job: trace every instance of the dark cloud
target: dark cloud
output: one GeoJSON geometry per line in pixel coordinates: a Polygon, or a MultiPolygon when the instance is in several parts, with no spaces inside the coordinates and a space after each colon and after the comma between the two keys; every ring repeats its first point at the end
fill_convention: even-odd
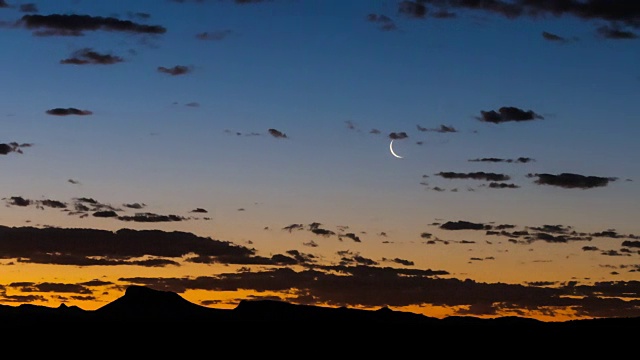
{"type": "Polygon", "coordinates": [[[250,4],[261,3],[267,0],[234,0],[234,3],[239,4],[250,4]]]}
{"type": "Polygon", "coordinates": [[[126,203],[122,205],[127,208],[136,209],[141,209],[147,206],[143,203],[126,203]]]}
{"type": "Polygon", "coordinates": [[[398,12],[405,15],[416,18],[424,18],[426,15],[428,10],[421,0],[416,1],[403,1],[399,2],[398,7],[398,12]]]}
{"type": "Polygon", "coordinates": [[[208,40],[219,41],[224,39],[233,34],[233,30],[222,30],[210,32],[203,32],[196,34],[196,38],[200,40],[208,40]]]}
{"type": "Polygon", "coordinates": [[[385,31],[391,31],[397,29],[395,22],[389,17],[385,15],[379,14],[374,14],[372,13],[367,15],[366,20],[373,23],[377,24],[379,29],[385,31]]]}
{"type": "Polygon", "coordinates": [[[67,208],[67,204],[61,201],[55,200],[48,199],[44,200],[41,200],[40,203],[43,207],[44,206],[52,208],[67,208]]]}
{"type": "Polygon", "coordinates": [[[12,152],[15,152],[21,154],[23,153],[21,149],[22,148],[26,147],[30,147],[33,145],[29,143],[26,143],[20,144],[16,142],[12,142],[10,143],[0,143],[0,155],[6,155],[12,152]]]}
{"type": "Polygon", "coordinates": [[[186,103],[185,106],[190,107],[200,107],[200,104],[197,102],[188,102],[190,103],[186,103]]]}
{"type": "Polygon", "coordinates": [[[576,188],[585,189],[608,186],[609,182],[618,180],[614,177],[583,176],[585,175],[569,173],[562,173],[557,175],[551,174],[543,173],[541,174],[528,174],[527,177],[537,177],[539,178],[533,182],[541,185],[550,185],[565,188],[576,188]]]}
{"type": "Polygon", "coordinates": [[[441,9],[456,8],[492,12],[510,18],[516,18],[522,16],[538,18],[548,15],[559,16],[568,15],[577,17],[586,20],[603,20],[615,23],[620,23],[636,28],[640,27],[640,3],[634,1],[620,0],[585,0],[581,1],[573,0],[551,1],[523,0],[514,0],[509,2],[502,0],[420,0],[416,3],[438,6],[441,9]]]}
{"type": "Polygon", "coordinates": [[[631,31],[623,30],[617,27],[613,26],[605,26],[598,27],[597,32],[605,38],[610,39],[635,39],[639,36],[631,31]]]}
{"type": "Polygon", "coordinates": [[[117,212],[116,212],[112,210],[105,210],[103,211],[97,211],[93,213],[93,216],[96,217],[109,218],[116,217],[118,216],[117,212]]]}
{"type": "Polygon", "coordinates": [[[75,185],[79,184],[81,183],[77,180],[73,179],[68,179],[67,182],[75,185]]]}
{"type": "Polygon", "coordinates": [[[514,184],[500,183],[492,182],[487,186],[490,188],[504,189],[507,188],[519,188],[519,186],[514,184]]]}
{"type": "Polygon", "coordinates": [[[118,219],[123,221],[144,222],[170,222],[187,220],[187,218],[181,216],[175,215],[162,215],[151,213],[138,213],[132,216],[119,216],[118,219]]]}
{"type": "Polygon", "coordinates": [[[302,224],[293,224],[283,227],[283,230],[287,230],[287,231],[291,232],[294,230],[300,230],[304,229],[304,225],[302,224]]]}
{"type": "Polygon", "coordinates": [[[0,0],[0,8],[9,8],[10,6],[10,5],[6,3],[6,0],[0,0]]]}
{"type": "Polygon", "coordinates": [[[543,31],[542,34],[543,38],[550,41],[557,42],[565,42],[568,41],[564,38],[555,34],[550,33],[545,31],[543,31]]]}
{"type": "Polygon", "coordinates": [[[50,115],[62,116],[73,115],[77,115],[84,116],[93,114],[94,113],[88,110],[82,110],[75,108],[52,108],[54,109],[47,110],[46,113],[50,115]]]}
{"type": "Polygon", "coordinates": [[[437,132],[442,133],[459,132],[455,128],[451,126],[441,125],[437,128],[433,128],[431,129],[423,127],[419,125],[416,125],[418,130],[422,132],[437,132]]]}
{"type": "Polygon", "coordinates": [[[84,31],[95,31],[100,30],[147,34],[162,34],[167,31],[164,27],[157,25],[146,25],[140,24],[127,20],[121,20],[111,17],[97,17],[86,15],[79,15],[73,14],[69,15],[61,14],[53,14],[49,15],[24,15],[19,23],[23,25],[28,29],[43,29],[36,32],[35,35],[49,35],[82,36],[84,31]]]}
{"type": "Polygon", "coordinates": [[[476,180],[499,181],[505,181],[511,178],[507,175],[503,174],[480,172],[463,173],[449,172],[441,172],[434,175],[440,176],[447,179],[472,179],[476,180]]]}
{"type": "Polygon", "coordinates": [[[60,64],[72,64],[76,65],[97,64],[106,65],[118,63],[125,60],[121,57],[108,54],[101,54],[92,50],[91,48],[84,48],[73,53],[71,57],[66,59],[60,60],[60,64]]]}
{"type": "Polygon", "coordinates": [[[406,132],[391,132],[388,136],[390,139],[397,140],[408,138],[408,136],[406,132]]]}
{"type": "Polygon", "coordinates": [[[341,237],[339,238],[345,237],[350,239],[356,242],[360,243],[361,241],[361,240],[356,234],[352,233],[347,233],[339,236],[341,237]]]}
{"type": "Polygon", "coordinates": [[[381,132],[380,130],[376,129],[372,129],[368,132],[371,134],[380,134],[381,132]]]}
{"type": "Polygon", "coordinates": [[[208,213],[208,211],[202,208],[197,208],[192,210],[189,212],[196,213],[208,213]]]}
{"type": "Polygon", "coordinates": [[[41,228],[25,227],[19,228],[0,226],[0,259],[20,258],[22,262],[31,263],[90,266],[94,265],[122,265],[155,266],[180,265],[174,260],[160,259],[163,263],[146,262],[139,258],[146,256],[173,258],[178,259],[190,254],[221,262],[246,263],[262,262],[269,263],[268,259],[252,259],[254,250],[227,242],[200,237],[189,233],[154,230],[139,231],[128,229],[122,229],[115,232],[91,229],[71,228],[41,228]]]}
{"type": "Polygon", "coordinates": [[[439,226],[441,229],[448,230],[489,230],[493,226],[479,223],[468,222],[470,221],[458,220],[460,221],[448,221],[439,226]]]}
{"type": "Polygon", "coordinates": [[[128,12],[127,15],[130,18],[136,18],[143,19],[145,20],[150,18],[151,16],[150,14],[141,12],[128,12]]]}
{"type": "Polygon", "coordinates": [[[280,138],[287,138],[287,135],[278,130],[271,128],[269,129],[268,130],[269,134],[273,136],[273,137],[280,138]]]}
{"type": "Polygon", "coordinates": [[[168,74],[174,76],[187,74],[193,70],[190,67],[181,65],[176,65],[176,66],[169,68],[161,66],[158,67],[157,70],[159,72],[168,74]]]}
{"type": "Polygon", "coordinates": [[[526,163],[530,162],[535,161],[534,159],[527,157],[520,157],[516,159],[512,159],[496,158],[490,157],[492,158],[482,158],[470,159],[467,161],[472,162],[491,162],[498,163],[496,162],[516,163],[526,163]]]}
{"type": "Polygon", "coordinates": [[[22,4],[18,7],[21,12],[30,13],[36,13],[39,11],[36,4],[32,3],[24,3],[26,4],[22,4]]]}
{"type": "Polygon", "coordinates": [[[501,107],[497,112],[493,110],[489,111],[481,111],[481,116],[476,117],[479,121],[494,123],[496,124],[505,122],[514,121],[520,122],[521,121],[527,121],[539,119],[544,119],[543,117],[530,110],[526,111],[515,107],[501,107]]]}
{"type": "Polygon", "coordinates": [[[19,206],[23,207],[28,206],[31,204],[31,201],[20,196],[11,196],[7,201],[8,204],[12,205],[19,206]]]}

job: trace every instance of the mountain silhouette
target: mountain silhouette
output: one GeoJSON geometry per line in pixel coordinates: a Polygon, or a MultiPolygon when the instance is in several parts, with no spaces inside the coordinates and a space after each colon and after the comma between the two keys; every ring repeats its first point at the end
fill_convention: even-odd
{"type": "Polygon", "coordinates": [[[561,322],[546,322],[530,318],[514,317],[501,317],[488,319],[469,316],[452,316],[440,319],[410,312],[397,311],[384,307],[377,310],[367,310],[342,307],[337,308],[295,304],[282,301],[268,300],[242,300],[235,309],[216,309],[192,303],[173,292],[157,290],[142,286],[129,286],[123,296],[95,310],[84,310],[76,306],[68,306],[62,303],[58,308],[36,305],[23,304],[18,306],[0,305],[0,320],[4,324],[28,324],[49,322],[70,323],[114,323],[147,322],[218,323],[241,322],[267,322],[348,323],[353,324],[366,323],[411,324],[433,329],[514,330],[557,331],[600,330],[608,331],[640,325],[640,318],[614,318],[579,320],[572,320],[561,322]]]}

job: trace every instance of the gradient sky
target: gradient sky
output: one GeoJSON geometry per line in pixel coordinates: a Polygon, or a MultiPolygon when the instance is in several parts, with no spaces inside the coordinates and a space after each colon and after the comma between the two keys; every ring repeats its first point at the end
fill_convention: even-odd
{"type": "Polygon", "coordinates": [[[374,309],[383,307],[435,316],[464,315],[490,317],[514,315],[550,320],[640,315],[640,121],[640,3],[622,0],[476,0],[371,1],[367,0],[141,0],[113,2],[73,0],[27,2],[0,0],[0,41],[3,45],[0,149],[0,270],[0,304],[75,305],[91,311],[121,296],[130,284],[175,292],[199,305],[233,309],[241,299],[278,299],[294,303],[374,309]]]}

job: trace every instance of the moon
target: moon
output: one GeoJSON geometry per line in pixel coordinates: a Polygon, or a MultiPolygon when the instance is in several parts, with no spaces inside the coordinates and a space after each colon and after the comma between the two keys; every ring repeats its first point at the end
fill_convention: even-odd
{"type": "Polygon", "coordinates": [[[391,153],[394,157],[402,159],[403,157],[396,154],[393,149],[393,141],[395,140],[391,140],[389,147],[391,153]]]}

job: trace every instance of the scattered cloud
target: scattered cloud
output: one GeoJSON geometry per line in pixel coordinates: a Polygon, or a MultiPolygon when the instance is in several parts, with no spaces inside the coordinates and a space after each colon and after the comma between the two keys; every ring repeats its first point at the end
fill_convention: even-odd
{"type": "Polygon", "coordinates": [[[543,173],[539,174],[528,174],[527,177],[535,177],[539,178],[533,182],[542,185],[548,185],[566,188],[576,188],[585,189],[608,186],[609,182],[617,181],[617,178],[613,177],[585,176],[579,174],[567,173],[563,173],[556,175],[552,174],[543,173]]]}
{"type": "Polygon", "coordinates": [[[33,145],[29,143],[24,143],[20,144],[16,142],[12,142],[10,143],[0,143],[0,155],[8,155],[8,154],[13,152],[21,154],[23,154],[22,148],[26,147],[30,147],[33,145]]]}
{"type": "Polygon", "coordinates": [[[504,174],[481,172],[460,173],[454,172],[439,172],[434,175],[440,176],[446,179],[472,179],[476,180],[499,181],[505,181],[510,179],[510,176],[504,174]]]}
{"type": "Polygon", "coordinates": [[[77,115],[81,116],[92,115],[93,113],[92,111],[86,110],[82,110],[75,108],[72,107],[68,108],[54,108],[46,111],[47,114],[52,115],[58,116],[77,115]]]}
{"type": "Polygon", "coordinates": [[[639,36],[631,31],[623,30],[616,26],[609,26],[605,25],[598,28],[597,30],[598,34],[599,34],[605,38],[610,39],[635,39],[639,36]]]}
{"type": "Polygon", "coordinates": [[[405,132],[391,132],[388,136],[390,139],[397,140],[408,138],[408,134],[405,132]]]}
{"type": "Polygon", "coordinates": [[[21,4],[19,7],[19,11],[27,13],[38,13],[39,11],[36,4],[32,3],[24,3],[26,4],[21,4]]]}
{"type": "Polygon", "coordinates": [[[388,31],[397,30],[397,26],[393,20],[389,17],[385,15],[379,14],[374,14],[372,13],[367,15],[366,20],[373,23],[377,24],[379,29],[384,31],[388,31]]]}
{"type": "Polygon", "coordinates": [[[566,43],[568,40],[565,38],[555,34],[544,31],[542,33],[542,37],[546,40],[553,42],[566,43]]]}
{"type": "Polygon", "coordinates": [[[512,159],[496,158],[490,157],[492,158],[480,158],[470,159],[467,161],[472,162],[491,162],[498,163],[496,162],[516,163],[527,163],[535,161],[534,159],[527,157],[519,157],[516,159],[512,159]]]}
{"type": "Polygon", "coordinates": [[[153,213],[138,213],[132,216],[119,216],[118,219],[123,221],[144,222],[170,222],[187,220],[187,218],[181,216],[175,215],[161,215],[153,213]]]}
{"type": "Polygon", "coordinates": [[[481,111],[481,116],[476,117],[479,121],[494,123],[496,124],[505,122],[514,121],[520,122],[521,121],[529,121],[539,119],[544,119],[542,116],[537,114],[531,110],[526,111],[515,107],[501,107],[497,112],[493,110],[489,111],[481,111]]]}
{"type": "Polygon", "coordinates": [[[209,32],[203,32],[196,34],[196,38],[200,40],[206,40],[219,41],[224,39],[228,37],[233,34],[232,30],[227,29],[225,30],[221,30],[209,32]]]}
{"type": "Polygon", "coordinates": [[[105,17],[71,14],[53,14],[49,15],[24,15],[18,23],[31,30],[36,30],[34,34],[40,36],[83,36],[85,31],[95,31],[99,30],[146,34],[163,34],[167,31],[164,27],[157,25],[148,25],[140,24],[127,20],[122,20],[112,17],[105,17]]]}
{"type": "Polygon", "coordinates": [[[122,62],[125,60],[121,57],[108,54],[101,54],[95,51],[90,48],[84,48],[73,53],[71,57],[60,61],[61,64],[70,64],[77,65],[96,64],[107,65],[122,62]]]}
{"type": "Polygon", "coordinates": [[[287,138],[287,135],[280,131],[272,128],[268,129],[269,134],[276,138],[287,138]]]}
{"type": "Polygon", "coordinates": [[[431,132],[448,133],[459,132],[455,128],[451,126],[441,125],[437,128],[433,128],[431,129],[423,127],[419,125],[416,125],[418,130],[422,132],[431,132]]]}
{"type": "Polygon", "coordinates": [[[159,66],[157,69],[158,72],[165,73],[173,76],[182,75],[189,73],[192,71],[191,67],[187,66],[180,65],[176,65],[176,66],[168,68],[167,67],[159,66]]]}

